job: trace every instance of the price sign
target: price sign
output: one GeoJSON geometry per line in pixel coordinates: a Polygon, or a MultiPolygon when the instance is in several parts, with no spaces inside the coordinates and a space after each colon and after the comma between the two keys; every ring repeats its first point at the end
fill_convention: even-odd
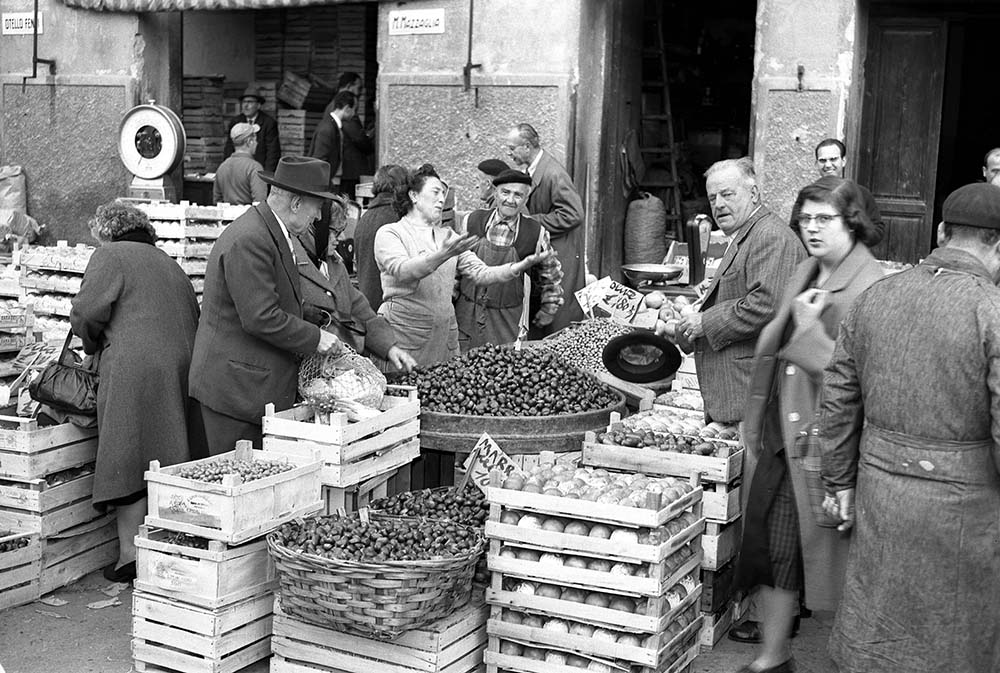
{"type": "Polygon", "coordinates": [[[620,283],[609,277],[605,277],[588,287],[591,291],[592,308],[595,316],[606,316],[630,324],[643,304],[643,295],[639,292],[620,283]]]}
{"type": "Polygon", "coordinates": [[[485,489],[489,484],[491,471],[498,470],[506,477],[516,474],[523,476],[522,472],[509,456],[503,452],[499,446],[488,433],[483,433],[477,442],[465,465],[467,472],[467,479],[472,479],[485,494],[485,489]]]}

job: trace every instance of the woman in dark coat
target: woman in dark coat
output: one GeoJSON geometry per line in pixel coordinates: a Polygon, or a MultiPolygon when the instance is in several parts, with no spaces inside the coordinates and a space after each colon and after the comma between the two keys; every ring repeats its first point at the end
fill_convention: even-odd
{"type": "Polygon", "coordinates": [[[100,433],[92,502],[97,509],[116,508],[120,549],[118,562],[105,569],[105,577],[114,581],[128,581],[135,577],[135,538],[147,508],[144,473],[153,459],[165,466],[189,460],[188,427],[188,374],[199,311],[191,282],[174,260],[155,247],[155,231],[144,213],[125,203],[112,202],[99,207],[92,223],[92,234],[101,244],[89,260],[80,291],[72,301],[71,324],[88,354],[100,352],[97,420],[100,433]]]}
{"type": "Polygon", "coordinates": [[[823,500],[819,480],[820,458],[817,442],[810,442],[825,366],[831,359],[840,321],[859,294],[884,274],[866,245],[876,232],[863,210],[860,193],[853,182],[835,177],[824,177],[800,191],[792,212],[792,225],[811,255],[797,266],[776,314],[758,338],[744,421],[744,443],[758,459],[753,473],[743,475],[750,487],[736,582],[745,590],[760,585],[763,605],[762,649],[755,661],[740,673],[781,673],[794,670],[789,649],[789,639],[800,590],[804,588],[806,606],[818,610],[836,610],[843,584],[849,537],[816,516],[823,500]],[[815,508],[808,486],[814,486],[815,508]]]}

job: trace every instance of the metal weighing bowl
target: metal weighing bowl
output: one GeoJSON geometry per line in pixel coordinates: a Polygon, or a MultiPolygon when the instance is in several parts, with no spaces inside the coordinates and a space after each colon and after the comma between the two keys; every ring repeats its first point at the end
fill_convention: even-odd
{"type": "Polygon", "coordinates": [[[675,280],[681,276],[684,270],[684,266],[677,264],[654,264],[647,263],[643,264],[630,264],[621,266],[624,274],[632,283],[637,284],[644,282],[656,284],[661,284],[670,281],[675,280]]]}

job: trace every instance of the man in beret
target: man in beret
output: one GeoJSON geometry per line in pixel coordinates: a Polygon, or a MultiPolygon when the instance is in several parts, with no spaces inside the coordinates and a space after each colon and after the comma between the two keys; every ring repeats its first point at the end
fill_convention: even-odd
{"type": "Polygon", "coordinates": [[[256,160],[262,165],[265,171],[271,172],[275,171],[281,154],[278,125],[274,118],[261,111],[261,107],[265,100],[257,88],[251,85],[246,90],[240,99],[241,107],[241,114],[231,119],[228,124],[223,156],[227,158],[235,152],[230,132],[237,123],[247,123],[258,126],[257,137],[257,145],[253,155],[256,160]]]}
{"type": "Polygon", "coordinates": [[[914,268],[877,281],[860,296],[842,323],[832,359],[825,372],[820,421],[823,483],[828,494],[823,509],[842,520],[841,529],[853,528],[843,596],[831,637],[830,650],[842,673],[908,673],[1000,671],[1000,428],[1000,291],[994,283],[1000,274],[1000,190],[986,182],[960,187],[945,200],[938,234],[942,245],[914,268]]]}
{"type": "MultiPolygon", "coordinates": [[[[526,336],[529,324],[539,327],[549,326],[563,302],[561,266],[557,256],[553,255],[511,281],[482,287],[463,276],[459,282],[459,294],[455,307],[459,331],[459,343],[463,352],[487,343],[500,344],[511,343],[526,336]]],[[[498,265],[520,261],[533,254],[551,250],[548,231],[535,220],[520,213],[531,187],[531,178],[528,174],[508,168],[493,179],[495,208],[475,210],[462,219],[461,232],[480,237],[472,251],[488,265],[498,265]]]]}
{"type": "Polygon", "coordinates": [[[255,125],[241,122],[234,125],[230,132],[230,136],[236,151],[220,165],[216,172],[213,190],[214,199],[216,203],[222,202],[241,205],[264,202],[268,193],[266,185],[258,174],[264,169],[253,156],[257,146],[257,134],[260,128],[255,125]]]}
{"type": "Polygon", "coordinates": [[[495,188],[492,181],[496,177],[501,173],[510,169],[510,166],[501,160],[497,159],[487,159],[480,162],[477,167],[480,174],[477,181],[478,195],[485,208],[490,209],[494,207],[494,198],[495,188]]]}

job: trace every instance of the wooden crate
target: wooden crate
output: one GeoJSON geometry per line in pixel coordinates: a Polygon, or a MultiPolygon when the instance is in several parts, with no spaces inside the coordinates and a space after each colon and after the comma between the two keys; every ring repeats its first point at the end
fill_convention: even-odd
{"type": "Polygon", "coordinates": [[[0,416],[0,478],[27,480],[41,478],[48,474],[94,462],[97,454],[97,429],[83,429],[68,423],[40,428],[36,420],[22,417],[0,416]]]}
{"type": "Polygon", "coordinates": [[[42,547],[39,537],[36,533],[17,532],[6,534],[0,533],[0,543],[21,539],[28,539],[28,545],[11,551],[0,552],[0,610],[31,602],[40,596],[39,578],[41,570],[42,547]]]}
{"type": "Polygon", "coordinates": [[[324,506],[322,513],[326,515],[336,514],[341,511],[345,513],[351,513],[370,506],[371,502],[389,495],[389,484],[395,480],[396,471],[374,477],[363,483],[345,488],[322,486],[324,506]]]}
{"type": "Polygon", "coordinates": [[[484,648],[487,640],[486,627],[488,608],[480,602],[471,602],[448,616],[418,629],[407,632],[390,642],[350,635],[298,620],[280,612],[280,601],[276,600],[272,649],[271,673],[377,673],[468,673],[481,670],[484,648]]]}
{"type": "Polygon", "coordinates": [[[724,608],[731,600],[733,596],[733,583],[735,576],[735,563],[730,561],[717,570],[701,570],[701,578],[703,589],[700,610],[706,613],[714,613],[724,608]]]}
{"type": "MultiPolygon", "coordinates": [[[[547,564],[528,560],[499,556],[501,540],[491,539],[487,561],[494,578],[514,577],[530,581],[547,583],[578,588],[590,591],[595,590],[632,596],[659,597],[692,571],[700,567],[700,554],[696,552],[692,558],[684,562],[678,569],[672,570],[662,561],[644,564],[648,577],[614,574],[610,572],[547,564]]],[[[699,520],[664,543],[670,555],[698,537],[705,528],[704,518],[699,520]]],[[[566,550],[559,546],[548,546],[548,551],[565,555],[566,550]]],[[[528,546],[534,549],[540,549],[536,543],[528,546]]],[[[592,539],[584,536],[575,536],[588,540],[592,539]]]]}
{"type": "Polygon", "coordinates": [[[702,497],[702,488],[698,486],[680,498],[666,505],[653,508],[636,508],[622,505],[597,503],[580,499],[510,490],[494,486],[487,486],[486,496],[491,505],[495,504],[505,508],[528,511],[589,521],[605,523],[621,527],[644,527],[655,528],[664,524],[701,501],[702,497]]]}
{"type": "Polygon", "coordinates": [[[133,595],[132,649],[136,671],[174,671],[180,673],[233,673],[255,662],[269,657],[272,626],[273,595],[269,592],[215,610],[182,604],[166,598],[137,591],[133,595]]]}
{"type": "Polygon", "coordinates": [[[739,520],[725,525],[709,521],[706,526],[706,533],[700,538],[703,552],[702,568],[709,570],[718,570],[736,556],[739,547],[741,522],[739,520]]]}
{"type": "Polygon", "coordinates": [[[737,481],[730,484],[713,482],[708,482],[703,485],[703,513],[708,520],[719,523],[729,523],[739,518],[742,512],[741,503],[741,485],[737,481]]]}
{"type": "Polygon", "coordinates": [[[56,536],[43,540],[42,565],[40,580],[40,591],[43,595],[77,580],[116,561],[119,553],[116,521],[113,515],[106,515],[91,522],[74,527],[56,536]]]}
{"type": "Polygon", "coordinates": [[[148,513],[145,524],[233,544],[238,544],[266,534],[288,521],[319,511],[324,506],[320,498],[320,473],[322,462],[314,458],[252,450],[250,442],[240,441],[235,451],[192,462],[160,468],[158,461],[152,461],[145,475],[148,488],[148,513]],[[237,475],[225,475],[221,484],[198,481],[177,476],[185,467],[226,459],[287,461],[297,465],[292,469],[266,478],[243,483],[237,475]]]}
{"type": "Polygon", "coordinates": [[[699,635],[699,644],[701,652],[710,652],[734,624],[738,623],[745,611],[745,602],[735,601],[728,601],[715,612],[702,612],[702,625],[699,635]]]}
{"type": "Polygon", "coordinates": [[[78,525],[97,519],[101,515],[92,505],[92,497],[94,476],[92,472],[51,487],[45,479],[19,480],[0,480],[0,530],[17,530],[38,532],[45,539],[78,525]]]}
{"type": "Polygon", "coordinates": [[[687,602],[687,613],[695,616],[680,633],[672,634],[666,631],[644,634],[639,645],[617,643],[597,638],[541,628],[537,628],[504,620],[504,609],[494,605],[487,627],[491,642],[491,649],[498,651],[495,639],[508,640],[529,646],[587,655],[610,660],[621,659],[637,665],[657,669],[662,668],[685,640],[696,636],[700,630],[700,617],[696,605],[687,602]]]}
{"type": "Polygon", "coordinates": [[[411,462],[419,456],[419,402],[415,388],[409,387],[407,397],[385,396],[382,403],[383,413],[374,418],[352,423],[344,413],[318,414],[307,406],[300,406],[278,413],[272,404],[267,405],[263,421],[264,449],[272,452],[311,456],[318,453],[324,461],[322,484],[342,488],[348,487],[411,462]]]}
{"type": "MultiPolygon", "coordinates": [[[[702,481],[722,483],[729,483],[741,476],[745,449],[740,448],[726,458],[694,455],[670,451],[662,451],[652,448],[638,448],[598,443],[595,432],[588,431],[585,436],[582,461],[584,465],[655,475],[678,476],[682,477],[700,473],[702,481]]],[[[710,440],[718,442],[723,440],[710,440]]]]}
{"type": "Polygon", "coordinates": [[[220,608],[273,590],[277,585],[274,564],[268,553],[266,542],[263,538],[234,547],[215,540],[208,541],[208,549],[201,549],[168,542],[169,531],[141,526],[135,541],[137,553],[137,577],[134,587],[140,591],[207,608],[220,608]]]}

